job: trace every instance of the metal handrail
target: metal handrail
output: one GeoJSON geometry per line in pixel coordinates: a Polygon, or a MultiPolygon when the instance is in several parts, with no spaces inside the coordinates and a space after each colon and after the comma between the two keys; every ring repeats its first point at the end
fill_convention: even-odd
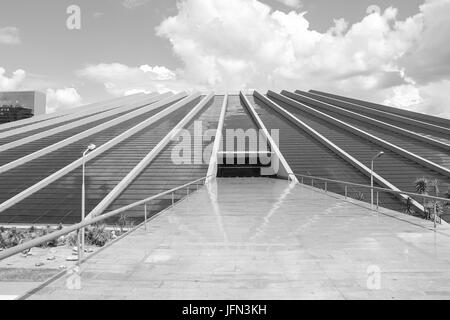
{"type": "MultiPolygon", "coordinates": [[[[43,236],[26,242],[0,252],[0,261],[19,253],[60,237],[76,231],[79,233],[81,229],[105,220],[131,209],[141,205],[145,205],[145,218],[144,225],[147,221],[146,212],[146,204],[151,201],[172,193],[172,206],[174,203],[174,199],[173,194],[177,191],[188,187],[192,185],[197,184],[201,181],[205,181],[214,174],[209,176],[203,177],[188,183],[147,198],[117,209],[99,216],[87,219],[81,222],[43,236]]],[[[80,248],[78,245],[79,263],[80,261],[80,248]]]]}
{"type": "MultiPolygon", "coordinates": [[[[400,191],[379,187],[375,187],[374,185],[373,190],[392,193],[397,194],[402,194],[410,196],[416,196],[416,197],[429,199],[438,200],[446,202],[450,202],[450,199],[427,195],[414,193],[405,191],[400,191]]],[[[295,176],[300,177],[306,178],[319,181],[329,182],[347,185],[350,186],[362,187],[365,188],[372,189],[371,185],[367,185],[349,182],[346,181],[336,180],[325,178],[314,176],[305,175],[299,174],[295,174],[295,176]]]]}

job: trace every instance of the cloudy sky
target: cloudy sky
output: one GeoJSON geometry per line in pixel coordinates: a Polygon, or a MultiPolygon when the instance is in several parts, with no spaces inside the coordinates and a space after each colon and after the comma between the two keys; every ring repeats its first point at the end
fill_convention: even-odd
{"type": "Polygon", "coordinates": [[[177,0],[38,0],[0,0],[0,90],[21,90],[36,89],[46,92],[50,111],[141,91],[213,90],[218,93],[236,91],[240,89],[276,90],[313,89],[328,91],[427,113],[450,117],[450,0],[177,0]],[[80,7],[81,29],[72,31],[67,26],[67,8],[72,5],[80,7]]]}

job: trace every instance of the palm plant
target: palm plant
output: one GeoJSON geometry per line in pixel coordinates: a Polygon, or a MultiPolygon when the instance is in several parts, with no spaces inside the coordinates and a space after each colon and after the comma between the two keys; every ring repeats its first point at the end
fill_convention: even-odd
{"type": "MultiPolygon", "coordinates": [[[[417,193],[424,195],[428,195],[429,188],[430,186],[430,182],[428,178],[423,177],[415,180],[415,189],[417,193]]],[[[428,213],[426,209],[425,198],[422,198],[422,203],[424,208],[425,214],[425,218],[428,218],[428,213]]]]}
{"type": "Polygon", "coordinates": [[[429,189],[429,181],[427,178],[423,177],[415,180],[415,188],[417,193],[422,194],[427,194],[429,189]]]}

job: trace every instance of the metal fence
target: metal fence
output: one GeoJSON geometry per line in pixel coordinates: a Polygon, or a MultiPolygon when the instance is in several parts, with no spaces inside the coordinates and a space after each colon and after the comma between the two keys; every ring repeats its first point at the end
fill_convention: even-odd
{"type": "MultiPolygon", "coordinates": [[[[216,175],[210,175],[185,184],[120,208],[106,213],[96,217],[85,219],[81,222],[13,247],[0,252],[0,261],[26,250],[39,246],[50,241],[77,231],[78,263],[81,263],[84,248],[81,247],[81,230],[89,226],[94,225],[116,216],[123,214],[127,211],[138,207],[142,207],[144,219],[144,228],[147,229],[148,211],[148,206],[154,200],[170,195],[171,199],[171,205],[175,205],[175,196],[176,192],[183,192],[186,197],[194,191],[198,190],[200,186],[204,185],[207,180],[216,175]]],[[[345,198],[349,198],[348,187],[368,189],[375,192],[374,202],[371,202],[372,209],[379,209],[379,205],[378,201],[380,192],[384,192],[396,195],[401,195],[410,199],[414,197],[425,200],[432,200],[434,204],[434,228],[438,222],[438,215],[436,206],[438,202],[450,204],[450,199],[433,196],[383,188],[349,182],[299,174],[295,174],[301,184],[306,184],[321,189],[325,192],[329,191],[329,184],[336,184],[344,186],[344,194],[345,198]]]]}
{"type": "Polygon", "coordinates": [[[172,207],[175,203],[175,196],[176,192],[183,192],[186,197],[201,187],[210,176],[207,176],[190,182],[172,189],[163,192],[156,195],[131,204],[95,217],[85,219],[79,223],[67,227],[38,238],[26,242],[0,252],[0,261],[26,250],[39,246],[48,242],[76,231],[77,235],[78,263],[80,263],[83,255],[84,248],[82,248],[81,234],[83,233],[80,231],[89,226],[94,225],[116,216],[123,214],[127,211],[141,206],[145,222],[143,222],[145,229],[147,228],[146,223],[148,219],[148,205],[153,201],[169,195],[171,196],[171,201],[172,207]]]}
{"type": "MultiPolygon", "coordinates": [[[[372,193],[373,191],[373,196],[370,203],[372,209],[379,210],[379,196],[380,192],[383,192],[402,197],[407,204],[408,201],[414,201],[417,199],[421,199],[424,204],[428,199],[432,206],[423,207],[424,213],[429,213],[430,208],[433,214],[434,225],[435,229],[437,223],[441,223],[441,219],[437,207],[439,203],[448,206],[450,205],[450,198],[443,198],[441,197],[398,190],[394,190],[386,188],[378,187],[344,181],[325,178],[314,176],[298,174],[294,174],[298,179],[299,183],[322,189],[326,192],[328,192],[330,184],[337,184],[344,187],[344,196],[346,199],[350,197],[349,190],[349,186],[359,190],[368,190],[372,193]]],[[[352,197],[357,200],[364,200],[357,197],[358,192],[356,192],[356,196],[352,197]]]]}

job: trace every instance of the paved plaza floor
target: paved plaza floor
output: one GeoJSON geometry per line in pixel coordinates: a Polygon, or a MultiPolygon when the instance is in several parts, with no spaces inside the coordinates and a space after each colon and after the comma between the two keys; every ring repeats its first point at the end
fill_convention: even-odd
{"type": "Polygon", "coordinates": [[[448,225],[439,226],[436,233],[431,222],[387,210],[378,213],[335,196],[301,185],[295,186],[284,180],[254,178],[250,179],[218,179],[217,183],[203,188],[178,204],[155,217],[147,223],[147,230],[141,227],[126,237],[105,248],[82,265],[79,279],[77,274],[67,274],[32,295],[30,299],[337,299],[450,299],[450,231],[448,225]]]}

